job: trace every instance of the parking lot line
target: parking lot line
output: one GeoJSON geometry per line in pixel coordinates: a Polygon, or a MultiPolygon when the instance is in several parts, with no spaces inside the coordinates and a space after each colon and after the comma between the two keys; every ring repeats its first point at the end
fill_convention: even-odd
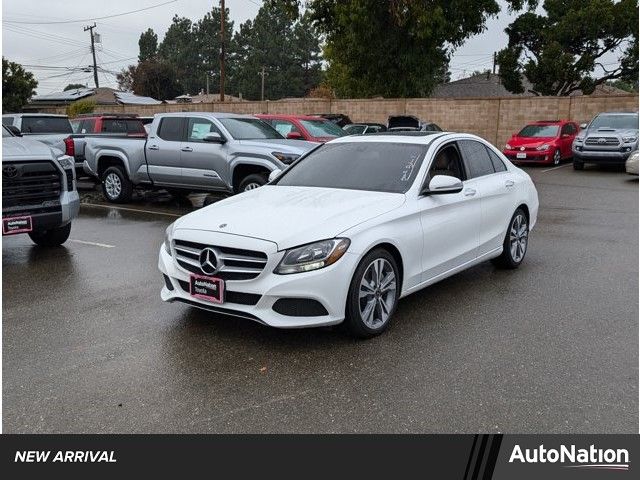
{"type": "Polygon", "coordinates": [[[89,245],[96,246],[104,248],[115,248],[115,246],[113,245],[106,244],[81,240],[75,239],[69,239],[70,242],[72,242],[89,245]]]}
{"type": "Polygon", "coordinates": [[[568,163],[563,165],[562,165],[547,169],[541,171],[541,173],[543,173],[558,169],[566,167],[573,164],[569,163],[568,163]]]}
{"type": "Polygon", "coordinates": [[[108,209],[112,209],[142,213],[163,215],[167,216],[178,217],[184,216],[183,215],[166,212],[149,210],[143,209],[138,209],[126,207],[122,207],[110,205],[95,204],[89,203],[81,203],[81,206],[88,206],[108,209]]]}

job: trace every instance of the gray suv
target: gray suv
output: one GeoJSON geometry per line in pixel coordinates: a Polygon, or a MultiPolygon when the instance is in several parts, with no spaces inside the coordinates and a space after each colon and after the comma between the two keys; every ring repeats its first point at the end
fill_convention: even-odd
{"type": "Polygon", "coordinates": [[[613,165],[624,165],[631,153],[638,150],[638,112],[634,113],[600,113],[587,125],[580,125],[584,130],[579,133],[574,140],[572,147],[573,159],[573,166],[575,170],[582,170],[585,163],[613,165]]]}

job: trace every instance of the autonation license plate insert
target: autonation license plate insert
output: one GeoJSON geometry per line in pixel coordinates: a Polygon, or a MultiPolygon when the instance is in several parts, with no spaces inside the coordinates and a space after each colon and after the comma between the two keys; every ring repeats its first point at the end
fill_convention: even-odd
{"type": "Polygon", "coordinates": [[[30,232],[32,231],[32,220],[31,216],[23,216],[19,217],[3,218],[2,221],[2,234],[7,235],[30,232]]]}
{"type": "Polygon", "coordinates": [[[521,159],[525,159],[527,158],[527,154],[525,153],[517,153],[516,158],[521,159]]]}
{"type": "Polygon", "coordinates": [[[196,275],[190,275],[190,292],[191,296],[214,303],[223,303],[224,297],[224,281],[218,278],[196,275]]]}

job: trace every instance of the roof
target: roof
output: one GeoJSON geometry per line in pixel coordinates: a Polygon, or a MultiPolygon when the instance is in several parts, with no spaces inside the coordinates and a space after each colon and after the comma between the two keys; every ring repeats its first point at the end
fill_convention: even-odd
{"type": "Polygon", "coordinates": [[[255,116],[259,118],[272,119],[292,119],[303,120],[328,121],[327,119],[322,117],[310,115],[285,114],[284,114],[256,114],[255,116]]]}
{"type": "Polygon", "coordinates": [[[525,79],[523,79],[525,93],[519,94],[515,94],[507,90],[502,83],[500,75],[491,73],[483,73],[436,86],[431,96],[437,98],[465,98],[522,96],[534,96],[529,90],[533,86],[525,79]]]}
{"type": "Polygon", "coordinates": [[[86,100],[94,101],[99,105],[116,105],[120,104],[129,105],[157,105],[163,102],[149,97],[136,95],[131,92],[126,92],[117,90],[110,88],[102,87],[104,88],[85,88],[36,96],[32,97],[29,103],[33,105],[45,104],[50,105],[68,104],[81,99],[86,100]]]}
{"type": "Polygon", "coordinates": [[[176,112],[156,114],[156,115],[169,116],[194,117],[198,116],[201,117],[210,117],[219,119],[222,118],[257,118],[253,115],[247,114],[239,114],[224,112],[205,112],[189,111],[187,112],[176,112]]]}
{"type": "Polygon", "coordinates": [[[8,114],[4,114],[1,116],[6,117],[49,117],[47,118],[54,117],[67,118],[67,115],[63,114],[38,113],[10,113],[8,114]]]}

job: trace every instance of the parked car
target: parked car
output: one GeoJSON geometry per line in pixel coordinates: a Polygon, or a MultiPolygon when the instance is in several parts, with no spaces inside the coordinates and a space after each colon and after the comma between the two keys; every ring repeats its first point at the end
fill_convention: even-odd
{"type": "Polygon", "coordinates": [[[167,113],[155,115],[147,138],[131,137],[86,136],[84,171],[102,181],[103,193],[108,201],[117,203],[129,201],[135,186],[167,189],[173,192],[240,192],[253,189],[265,184],[271,171],[284,168],[317,144],[309,142],[285,139],[273,127],[254,117],[227,113],[191,112],[187,113],[167,113]]]}
{"type": "Polygon", "coordinates": [[[344,126],[343,129],[347,135],[362,135],[367,134],[378,133],[387,131],[386,126],[381,124],[375,123],[357,123],[344,126]]]}
{"type": "Polygon", "coordinates": [[[15,127],[20,134],[45,143],[61,151],[65,151],[64,139],[72,133],[72,128],[67,115],[61,115],[41,113],[15,113],[13,114],[3,114],[2,119],[3,125],[15,127]]]}
{"type": "Polygon", "coordinates": [[[401,298],[489,258],[501,267],[517,268],[525,257],[530,229],[535,225],[538,211],[538,195],[529,175],[508,162],[496,148],[480,138],[469,134],[426,134],[345,136],[318,147],[280,174],[273,172],[268,186],[220,202],[182,217],[168,227],[159,255],[159,268],[166,282],[160,296],[166,302],[180,302],[209,311],[241,317],[275,327],[290,328],[330,325],[344,322],[356,336],[369,337],[385,331],[401,298]]]}
{"type": "Polygon", "coordinates": [[[347,125],[353,123],[348,116],[344,114],[334,113],[320,113],[311,115],[314,116],[324,118],[334,123],[342,128],[347,125]]]}
{"type": "Polygon", "coordinates": [[[579,126],[574,122],[562,120],[554,120],[552,121],[541,121],[530,123],[512,136],[505,145],[503,152],[505,156],[515,163],[538,163],[559,165],[561,161],[572,157],[572,143],[579,131],[579,126]]]}
{"type": "Polygon", "coordinates": [[[436,124],[432,122],[423,122],[415,116],[407,115],[395,115],[388,118],[387,130],[399,132],[406,131],[442,131],[442,129],[436,124]]]}
{"type": "MultiPolygon", "coordinates": [[[[126,114],[85,114],[70,120],[74,134],[99,134],[122,135],[137,137],[145,137],[147,133],[141,120],[136,115],[126,114]]],[[[76,169],[76,177],[85,176],[83,166],[85,158],[85,140],[83,136],[75,137],[70,136],[64,140],[65,146],[65,153],[74,158],[76,169]]]]}
{"type": "Polygon", "coordinates": [[[76,191],[73,160],[60,151],[29,137],[15,137],[7,127],[2,126],[2,235],[10,235],[27,233],[36,244],[44,246],[55,246],[63,244],[70,235],[72,221],[79,213],[79,197],[76,191]]]}
{"type": "Polygon", "coordinates": [[[626,161],[625,165],[625,169],[628,174],[635,175],[639,175],[639,153],[636,149],[636,151],[632,153],[626,161]]]}
{"type": "Polygon", "coordinates": [[[585,163],[616,165],[624,165],[631,153],[639,149],[638,136],[638,113],[611,113],[600,113],[588,124],[583,124],[584,129],[573,141],[573,166],[575,170],[582,170],[585,163]]]}
{"type": "Polygon", "coordinates": [[[314,116],[296,115],[258,114],[256,117],[268,123],[280,133],[284,138],[310,141],[323,143],[347,134],[342,129],[332,122],[323,118],[314,116]]]}

